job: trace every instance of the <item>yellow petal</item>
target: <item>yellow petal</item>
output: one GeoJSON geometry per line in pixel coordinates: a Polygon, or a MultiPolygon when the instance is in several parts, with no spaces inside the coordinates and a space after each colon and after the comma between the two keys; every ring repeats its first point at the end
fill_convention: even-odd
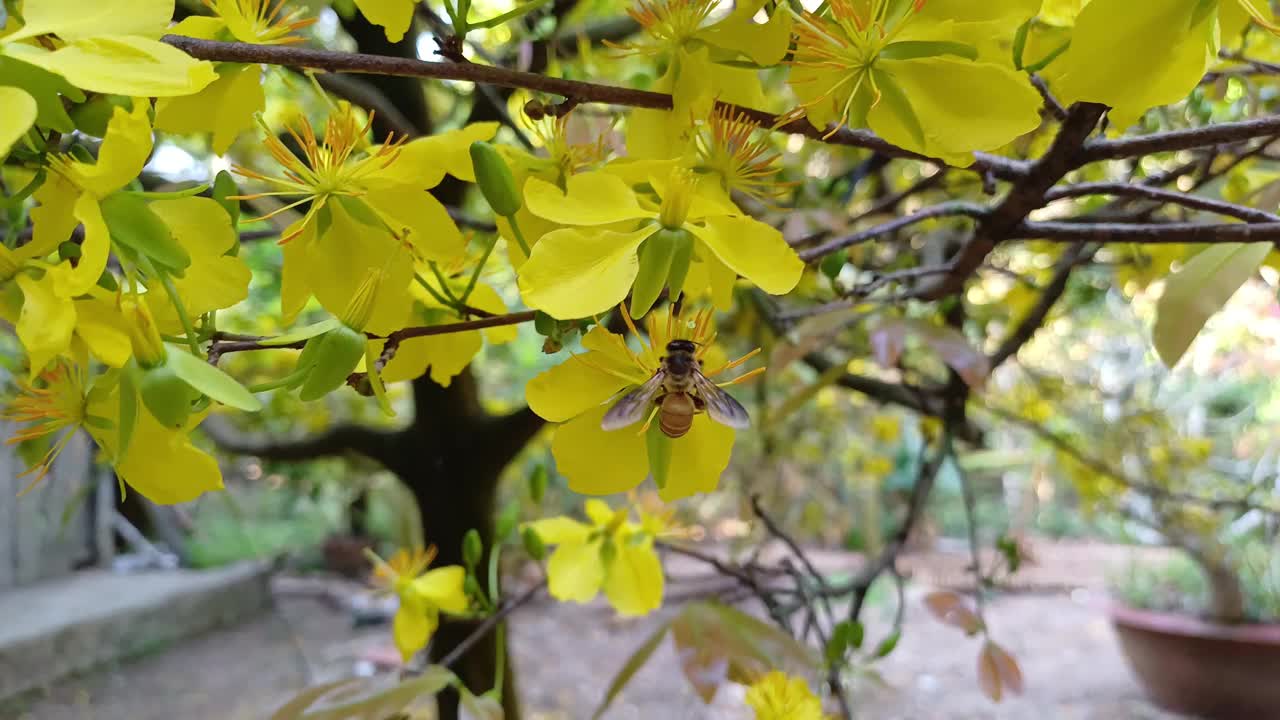
{"type": "MultiPolygon", "coordinates": [[[[308,248],[316,247],[316,223],[307,223],[293,240],[283,246],[282,251],[283,259],[281,277],[281,321],[286,325],[292,324],[313,295],[306,270],[308,248]]],[[[296,222],[286,230],[285,235],[293,234],[298,228],[296,222]]]]}
{"type": "Polygon", "coordinates": [[[521,267],[518,282],[523,297],[528,305],[560,319],[582,318],[605,312],[621,302],[630,290],[638,270],[637,250],[642,242],[655,231],[656,226],[650,225],[631,232],[618,232],[601,229],[566,228],[549,233],[538,242],[527,262],[521,267]]]}
{"type": "Polygon", "coordinates": [[[74,179],[84,189],[101,198],[125,186],[140,174],[153,148],[150,120],[148,116],[149,103],[141,100],[135,100],[132,112],[116,106],[108,123],[96,163],[73,162],[69,166],[74,179]]]}
{"type": "Polygon", "coordinates": [[[1093,0],[1078,14],[1069,49],[1047,69],[1052,88],[1063,102],[1089,101],[1107,104],[1114,108],[1112,122],[1122,130],[1148,108],[1173,103],[1183,99],[1196,87],[1213,57],[1214,22],[1212,13],[1208,13],[1194,28],[1190,23],[1201,0],[1170,0],[1158,3],[1135,3],[1128,0],[1093,0]]]}
{"type": "Polygon", "coordinates": [[[82,255],[74,268],[68,263],[62,263],[50,270],[56,290],[62,297],[70,299],[85,293],[96,284],[106,267],[110,249],[110,234],[96,197],[84,193],[74,205],[73,216],[84,225],[84,238],[80,246],[82,255]]]}
{"type": "Polygon", "coordinates": [[[408,603],[403,600],[393,619],[393,637],[404,661],[408,662],[420,651],[424,648],[435,631],[438,621],[438,615],[419,605],[408,603]]]}
{"type": "Polygon", "coordinates": [[[706,218],[703,228],[690,224],[685,227],[701,240],[704,247],[708,249],[728,267],[770,294],[785,294],[795,288],[804,270],[804,264],[784,239],[777,229],[748,217],[719,216],[706,218]]]}
{"type": "Polygon", "coordinates": [[[174,0],[116,0],[86,3],[82,0],[34,0],[23,5],[22,15],[26,25],[3,40],[10,41],[46,34],[55,34],[66,41],[108,34],[123,34],[159,37],[168,25],[174,11],[174,0]]]}
{"type": "MultiPolygon", "coordinates": [[[[473,290],[467,304],[478,309],[498,315],[506,314],[508,309],[501,295],[494,288],[480,281],[473,290]]],[[[516,325],[510,325],[491,328],[484,330],[484,337],[488,343],[497,345],[512,342],[518,337],[519,329],[516,325]]]]}
{"type": "Polygon", "coordinates": [[[154,200],[149,206],[161,219],[170,230],[174,240],[186,250],[193,260],[222,256],[235,247],[237,240],[236,233],[227,214],[217,202],[210,198],[200,197],[154,200]]]}
{"type": "Polygon", "coordinates": [[[637,545],[628,538],[616,544],[617,552],[607,571],[603,589],[611,605],[623,616],[644,616],[661,606],[664,582],[661,564],[650,540],[637,545]]]}
{"type": "Polygon", "coordinates": [[[601,422],[606,408],[602,407],[588,411],[557,428],[552,443],[552,451],[558,471],[567,478],[570,490],[589,495],[604,495],[628,491],[639,485],[648,474],[648,459],[643,436],[638,435],[634,427],[608,432],[601,429],[601,422]]]}
{"type": "Polygon", "coordinates": [[[113,302],[95,298],[87,298],[75,301],[76,316],[76,336],[83,340],[92,354],[110,367],[123,367],[133,354],[125,321],[113,302]]]}
{"type": "Polygon", "coordinates": [[[52,359],[68,350],[76,320],[75,308],[69,298],[61,297],[56,293],[52,278],[47,274],[39,281],[24,273],[19,273],[15,279],[23,294],[23,302],[16,328],[16,333],[26,351],[30,367],[30,378],[36,377],[52,359]]]}
{"type": "Polygon", "coordinates": [[[792,15],[784,8],[777,9],[766,23],[761,24],[754,22],[754,16],[766,4],[760,0],[737,3],[733,11],[722,21],[698,34],[707,41],[717,47],[741,53],[763,67],[780,63],[787,51],[791,37],[792,15]]]}
{"type": "Polygon", "coordinates": [[[42,257],[56,250],[59,244],[68,239],[78,223],[72,211],[80,194],[79,188],[69,179],[58,173],[49,173],[44,183],[32,194],[37,204],[30,212],[33,225],[33,238],[31,243],[17,251],[31,257],[42,257]]]}
{"type": "MultiPolygon", "coordinates": [[[[187,430],[175,430],[161,425],[149,411],[137,412],[133,435],[123,458],[116,458],[114,465],[119,476],[135,490],[154,502],[164,505],[188,502],[207,492],[223,489],[223,483],[218,463],[210,456],[192,445],[187,430]]],[[[119,385],[90,402],[89,413],[115,424],[119,418],[119,385]]],[[[109,457],[114,457],[118,446],[115,433],[97,431],[92,433],[109,457]]],[[[190,424],[197,424],[201,418],[195,417],[190,424]]]]}
{"type": "MultiPolygon", "coordinates": [[[[880,60],[876,65],[882,77],[888,75],[906,99],[919,122],[925,142],[921,145],[911,127],[905,124],[893,103],[884,98],[870,109],[867,117],[870,127],[891,142],[929,155],[946,156],[996,149],[1039,127],[1042,99],[1023,73],[1000,65],[947,56],[937,56],[907,60],[880,60]]],[[[970,157],[960,159],[961,164],[972,162],[970,157]]]]}
{"type": "Polygon", "coordinates": [[[594,531],[592,527],[568,517],[563,516],[540,519],[524,525],[533,530],[546,545],[555,545],[575,543],[584,543],[589,534],[594,531]]]}
{"type": "Polygon", "coordinates": [[[410,583],[410,589],[432,605],[446,612],[457,614],[466,612],[469,607],[469,601],[464,589],[464,581],[467,573],[462,567],[454,565],[432,569],[410,583]]]}
{"type": "Polygon", "coordinates": [[[529,381],[525,389],[526,402],[535,413],[546,420],[553,422],[565,422],[590,409],[599,406],[627,386],[639,384],[634,380],[609,371],[607,362],[598,352],[589,352],[580,357],[571,357],[566,361],[539,374],[529,381]]]}
{"type": "Polygon", "coordinates": [[[692,428],[687,435],[673,441],[672,457],[666,486],[659,490],[659,496],[665,501],[670,502],[696,494],[715,490],[721,476],[728,465],[735,437],[734,430],[711,420],[704,413],[695,416],[692,428]]]}
{"type": "MultiPolygon", "coordinates": [[[[407,286],[412,282],[413,268],[402,245],[386,232],[380,232],[354,219],[337,203],[330,203],[332,221],[325,233],[286,255],[285,263],[298,262],[301,278],[323,307],[332,314],[341,317],[369,270],[386,270],[387,274],[378,289],[371,318],[365,329],[374,334],[385,334],[406,326],[414,302],[407,286]]],[[[305,234],[287,243],[286,248],[304,242],[305,234]]]]}
{"type": "Polygon", "coordinates": [[[426,259],[448,262],[458,258],[465,252],[466,242],[443,205],[427,191],[406,185],[380,187],[369,190],[361,199],[397,234],[408,239],[426,259]]]}
{"type": "Polygon", "coordinates": [[[224,65],[218,79],[199,92],[191,95],[163,99],[157,102],[155,129],[178,134],[212,133],[211,148],[215,154],[224,154],[242,131],[252,127],[254,115],[265,107],[265,95],[261,80],[262,72],[257,65],[224,65]]]}
{"type": "Polygon", "coordinates": [[[5,158],[14,144],[21,139],[35,122],[37,114],[37,106],[34,98],[23,89],[7,86],[0,86],[0,107],[5,107],[5,112],[0,115],[0,161],[5,158]]]}
{"type": "Polygon", "coordinates": [[[592,498],[585,501],[584,506],[584,512],[594,525],[598,527],[603,527],[609,524],[614,518],[617,512],[604,501],[596,498],[592,498]]]}
{"type": "Polygon", "coordinates": [[[437,186],[446,173],[467,182],[474,182],[475,178],[470,157],[470,146],[473,142],[491,140],[497,132],[498,122],[482,122],[468,125],[462,128],[412,140],[401,147],[397,159],[388,167],[378,172],[370,181],[371,185],[392,184],[409,185],[418,189],[428,189],[437,186]]]}
{"type": "Polygon", "coordinates": [[[227,23],[222,17],[191,15],[180,21],[168,29],[168,33],[183,36],[209,40],[215,39],[222,30],[227,29],[227,23]]]}
{"type": "Polygon", "coordinates": [[[592,171],[568,177],[565,193],[552,183],[533,176],[524,185],[524,198],[531,212],[545,219],[565,225],[578,225],[582,226],[603,225],[633,219],[656,217],[656,213],[641,208],[632,190],[618,176],[602,171],[592,171]]]}
{"type": "MultiPolygon", "coordinates": [[[[174,240],[186,250],[192,260],[183,277],[173,279],[174,284],[189,316],[194,317],[213,310],[231,307],[247,298],[252,273],[242,258],[224,255],[236,244],[236,234],[225,211],[211,198],[191,197],[153,201],[150,206],[170,230],[174,240]]],[[[147,299],[161,332],[179,333],[182,326],[174,306],[164,294],[150,293],[147,299]]]]}
{"type": "Polygon", "coordinates": [[[138,97],[164,97],[196,93],[218,78],[211,63],[196,60],[176,48],[158,41],[134,35],[101,35],[74,41],[52,52],[36,47],[18,44],[7,45],[4,51],[24,61],[60,75],[77,87],[89,91],[138,97]]]}
{"type": "Polygon", "coordinates": [[[413,18],[414,9],[417,4],[417,0],[355,0],[355,4],[370,23],[383,27],[388,40],[392,42],[399,42],[407,32],[413,18]]]}
{"type": "Polygon", "coordinates": [[[551,595],[560,601],[583,603],[590,602],[597,595],[604,580],[605,572],[600,555],[600,543],[568,543],[559,545],[551,554],[547,564],[548,588],[551,595]]]}

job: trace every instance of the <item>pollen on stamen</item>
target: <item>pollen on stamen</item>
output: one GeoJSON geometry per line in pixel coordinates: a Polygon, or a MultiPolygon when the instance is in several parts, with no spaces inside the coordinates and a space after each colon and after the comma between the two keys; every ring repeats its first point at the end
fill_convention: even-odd
{"type": "Polygon", "coordinates": [[[710,117],[708,131],[699,133],[696,137],[699,167],[719,174],[727,191],[737,191],[762,201],[781,196],[791,184],[778,182],[773,178],[781,169],[776,165],[780,156],[763,134],[754,140],[752,136],[761,127],[743,112],[733,110],[725,106],[718,106],[710,117]]]}
{"type": "Polygon", "coordinates": [[[638,0],[635,6],[627,10],[628,15],[656,42],[648,45],[629,43],[613,43],[606,40],[606,46],[636,54],[656,54],[674,49],[692,37],[709,16],[715,4],[715,0],[638,0]]]}
{"type": "Polygon", "coordinates": [[[243,29],[248,37],[243,37],[233,31],[237,39],[263,44],[293,44],[301,42],[305,39],[291,34],[315,23],[318,18],[303,18],[304,10],[296,7],[285,12],[286,0],[278,0],[274,3],[270,0],[203,0],[204,4],[217,14],[234,29],[243,29]]]}

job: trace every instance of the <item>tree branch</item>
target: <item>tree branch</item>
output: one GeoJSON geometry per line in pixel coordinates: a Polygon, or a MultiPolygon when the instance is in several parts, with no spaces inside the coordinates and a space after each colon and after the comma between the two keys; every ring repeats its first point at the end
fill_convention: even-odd
{"type": "MultiPolygon", "coordinates": [[[[434,62],[405,58],[281,46],[212,41],[166,34],[161,40],[198,59],[222,62],[256,63],[376,75],[432,78],[485,84],[514,89],[526,89],[562,96],[580,102],[663,110],[673,108],[670,94],[547,76],[474,63],[434,62]]],[[[866,130],[843,127],[833,132],[815,127],[804,117],[782,122],[780,116],[757,109],[719,102],[722,107],[743,115],[760,126],[774,131],[801,135],[831,144],[866,148],[892,157],[909,158],[945,165],[943,161],[905,150],[866,130]]],[[[985,153],[974,153],[974,162],[968,169],[1006,180],[1019,180],[1027,173],[1028,163],[985,153]]]]}
{"type": "Polygon", "coordinates": [[[1280,134],[1280,116],[1273,115],[1261,118],[1227,123],[1221,123],[1199,128],[1162,132],[1144,136],[1111,140],[1096,140],[1085,144],[1081,159],[1083,163],[1143,156],[1161,152],[1167,152],[1240,142],[1259,137],[1280,134]]]}
{"type": "Polygon", "coordinates": [[[834,239],[816,247],[800,251],[799,256],[806,262],[812,262],[836,251],[860,244],[924,221],[947,216],[963,216],[980,219],[985,218],[988,211],[981,205],[965,201],[950,201],[925,208],[907,216],[902,217],[834,239]]]}
{"type": "Polygon", "coordinates": [[[1131,243],[1146,244],[1189,243],[1202,244],[1227,243],[1280,242],[1280,222],[1216,224],[1188,223],[1172,223],[1151,225],[1130,223],[1080,223],[1045,221],[1041,222],[1025,222],[1014,228],[1007,239],[1038,239],[1057,242],[1131,243]]]}
{"type": "Polygon", "coordinates": [[[399,431],[380,430],[356,425],[340,425],[315,435],[293,440],[254,440],[233,428],[225,418],[213,414],[200,427],[220,450],[236,454],[255,456],[266,460],[287,461],[300,461],[339,456],[355,453],[385,465],[399,437],[399,431]]]}
{"type": "Polygon", "coordinates": [[[1094,195],[1109,195],[1123,197],[1135,197],[1210,212],[1251,222],[1280,222],[1280,215],[1233,203],[1160,188],[1144,184],[1132,184],[1117,182],[1088,182],[1052,188],[1045,196],[1046,201],[1094,195]]]}

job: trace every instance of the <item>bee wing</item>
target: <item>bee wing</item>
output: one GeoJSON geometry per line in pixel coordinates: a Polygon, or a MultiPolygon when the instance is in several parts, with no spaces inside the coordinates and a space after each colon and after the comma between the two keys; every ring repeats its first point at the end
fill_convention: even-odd
{"type": "Polygon", "coordinates": [[[694,387],[700,397],[704,401],[708,415],[715,421],[732,428],[743,429],[749,426],[750,422],[748,412],[740,403],[710,380],[699,372],[695,372],[693,380],[694,387]]]}
{"type": "Polygon", "coordinates": [[[642,420],[653,405],[655,399],[663,388],[664,384],[665,373],[660,371],[642,385],[627,393],[612,406],[603,417],[601,424],[602,429],[606,431],[616,430],[633,424],[642,420]]]}

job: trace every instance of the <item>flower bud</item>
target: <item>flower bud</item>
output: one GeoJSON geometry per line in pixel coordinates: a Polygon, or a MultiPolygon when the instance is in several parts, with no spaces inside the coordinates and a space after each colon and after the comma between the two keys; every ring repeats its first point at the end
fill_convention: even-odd
{"type": "Polygon", "coordinates": [[[469,569],[476,567],[483,557],[483,543],[477,530],[473,528],[466,532],[463,539],[462,550],[463,563],[469,569]]]}
{"type": "Polygon", "coordinates": [[[121,298],[121,309],[126,321],[134,356],[139,366],[146,370],[164,364],[167,354],[163,341],[146,302],[134,296],[121,298]]]}
{"type": "Polygon", "coordinates": [[[308,346],[317,342],[317,347],[309,353],[304,347],[304,353],[313,358],[313,364],[299,392],[300,400],[311,401],[320,398],[345,384],[347,377],[357,366],[364,355],[367,338],[363,333],[342,324],[331,330],[309,341],[308,346]]]}
{"type": "Polygon", "coordinates": [[[494,146],[486,141],[474,141],[470,147],[470,153],[477,182],[487,202],[498,216],[510,217],[520,210],[522,203],[514,178],[508,165],[494,146]]]}
{"type": "Polygon", "coordinates": [[[545,545],[538,533],[531,527],[525,527],[521,534],[522,543],[527,554],[534,560],[539,562],[545,557],[546,551],[545,545]]]}
{"type": "Polygon", "coordinates": [[[173,429],[183,429],[191,412],[191,402],[194,394],[190,386],[167,365],[161,365],[142,370],[138,390],[145,406],[152,415],[161,425],[173,429]]]}
{"type": "Polygon", "coordinates": [[[534,469],[529,478],[529,491],[532,501],[536,504],[540,504],[545,494],[548,483],[548,475],[545,465],[540,464],[534,469]]]}

